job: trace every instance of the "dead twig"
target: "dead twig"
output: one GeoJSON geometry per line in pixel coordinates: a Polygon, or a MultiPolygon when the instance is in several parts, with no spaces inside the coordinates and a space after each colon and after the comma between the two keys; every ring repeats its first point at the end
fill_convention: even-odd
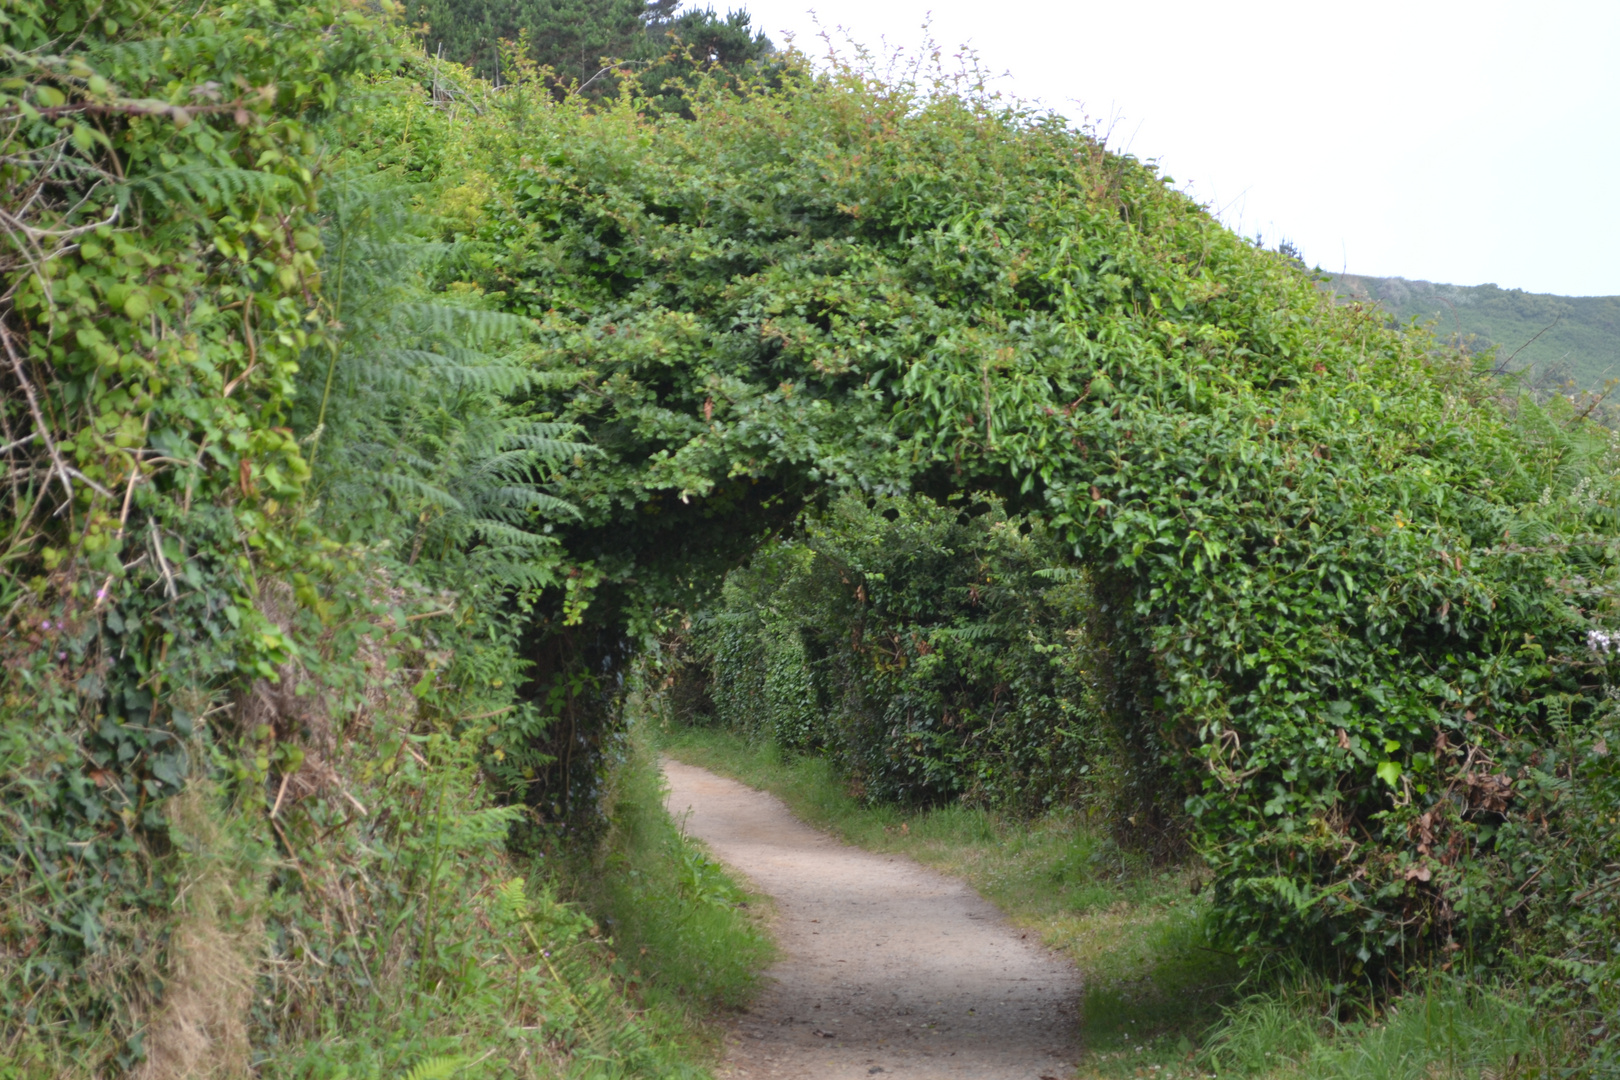
{"type": "Polygon", "coordinates": [[[1562,317],[1561,313],[1550,323],[1539,331],[1517,349],[1504,361],[1491,371],[1492,377],[1499,377],[1507,371],[1509,366],[1515,358],[1544,334],[1556,326],[1562,317]]]}
{"type": "Polygon", "coordinates": [[[281,781],[276,799],[270,813],[272,819],[278,815],[289,783],[292,775],[291,773],[284,773],[281,781]]]}
{"type": "Polygon", "coordinates": [[[149,521],[153,549],[165,581],[166,591],[170,600],[178,600],[178,593],[171,570],[162,549],[162,538],[158,531],[155,521],[149,521]]]}
{"type": "Polygon", "coordinates": [[[39,404],[36,393],[27,375],[24,363],[16,351],[10,330],[0,320],[0,337],[16,378],[24,393],[36,426],[36,433],[44,443],[70,502],[74,497],[71,476],[73,472],[63,459],[54,441],[50,437],[49,428],[39,404]]]}

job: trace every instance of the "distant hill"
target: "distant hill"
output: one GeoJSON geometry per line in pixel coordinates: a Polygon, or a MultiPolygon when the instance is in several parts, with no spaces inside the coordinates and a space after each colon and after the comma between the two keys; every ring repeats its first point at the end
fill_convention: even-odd
{"type": "Polygon", "coordinates": [[[1347,299],[1380,305],[1398,323],[1434,323],[1438,335],[1473,335],[1479,347],[1495,345],[1498,364],[1511,360],[1512,370],[1531,369],[1531,381],[1545,387],[1571,383],[1578,389],[1598,389],[1607,379],[1620,377],[1620,296],[1570,297],[1500,288],[1494,284],[1459,286],[1398,278],[1337,274],[1328,276],[1335,291],[1347,299]]]}

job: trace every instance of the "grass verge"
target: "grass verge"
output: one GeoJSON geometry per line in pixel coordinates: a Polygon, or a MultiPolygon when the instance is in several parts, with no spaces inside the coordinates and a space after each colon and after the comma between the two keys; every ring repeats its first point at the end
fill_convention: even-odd
{"type": "Polygon", "coordinates": [[[1569,1057],[1568,1035],[1558,1024],[1541,1024],[1516,993],[1502,986],[1480,987],[1447,975],[1351,1022],[1342,1020],[1346,1003],[1308,973],[1246,970],[1207,937],[1202,869],[1195,864],[1169,869],[1149,867],[1074,814],[1056,811],[1030,822],[959,805],[917,811],[866,803],[850,795],[825,759],[783,755],[775,745],[755,743],[724,729],[648,727],[659,751],[775,793],[804,821],[868,850],[900,853],[964,879],[1020,926],[1072,959],[1088,987],[1081,1007],[1082,1078],[1156,1077],[1340,1078],[1348,1080],[1506,1079],[1565,1075],[1554,1064],[1569,1057]]]}
{"type": "Polygon", "coordinates": [[[726,874],[698,843],[685,836],[664,808],[664,783],[641,725],[633,720],[626,755],[614,773],[609,799],[611,831],[590,865],[571,866],[564,873],[574,898],[599,919],[612,940],[620,975],[648,1012],[661,1017],[660,1037],[682,1043],[682,1057],[711,1064],[719,1058],[721,1018],[745,1006],[757,988],[759,974],[775,955],[773,945],[758,916],[765,908],[726,874]]]}

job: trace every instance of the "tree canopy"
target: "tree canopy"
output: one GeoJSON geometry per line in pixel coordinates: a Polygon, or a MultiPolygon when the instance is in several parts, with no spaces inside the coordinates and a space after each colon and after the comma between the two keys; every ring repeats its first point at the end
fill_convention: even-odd
{"type": "MultiPolygon", "coordinates": [[[[412,0],[407,7],[408,17],[419,26],[427,53],[470,67],[484,77],[499,81],[502,42],[509,42],[516,55],[552,70],[562,82],[582,86],[592,83],[606,67],[620,66],[653,96],[659,95],[663,81],[676,73],[664,60],[672,50],[705,65],[737,69],[774,51],[766,35],[752,28],[750,15],[739,9],[721,17],[710,7],[679,11],[678,0],[412,0]]],[[[617,84],[617,78],[598,83],[597,94],[617,84]]],[[[508,69],[504,77],[510,82],[517,74],[508,69]]],[[[515,56],[505,57],[509,69],[515,56]]]]}

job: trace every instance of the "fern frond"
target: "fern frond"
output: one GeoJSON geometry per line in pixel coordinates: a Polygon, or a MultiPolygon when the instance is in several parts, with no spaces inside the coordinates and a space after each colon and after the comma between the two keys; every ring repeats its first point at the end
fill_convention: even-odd
{"type": "Polygon", "coordinates": [[[495,479],[505,479],[520,475],[535,463],[536,457],[532,451],[521,449],[496,451],[478,462],[476,468],[479,475],[495,479]]]}
{"type": "Polygon", "coordinates": [[[535,527],[543,519],[579,516],[575,507],[540,489],[547,464],[595,451],[571,425],[514,415],[508,399],[531,387],[577,383],[579,373],[545,373],[530,361],[533,320],[455,302],[430,286],[457,249],[432,239],[437,224],[416,209],[419,186],[360,169],[335,175],[322,197],[327,216],[322,268],[328,296],[343,298],[330,323],[343,328],[340,349],[313,355],[305,366],[300,428],[323,430],[315,482],[324,506],[336,511],[330,527],[375,542],[381,532],[413,555],[417,569],[454,588],[533,590],[553,585],[556,541],[535,527]]]}
{"type": "Polygon", "coordinates": [[[463,503],[441,487],[406,473],[378,473],[374,479],[377,484],[394,495],[409,495],[429,504],[445,510],[464,510],[463,503]]]}
{"type": "Polygon", "coordinates": [[[510,825],[522,816],[521,808],[505,805],[484,808],[472,813],[463,813],[445,821],[440,841],[451,850],[478,852],[496,847],[505,842],[510,825]]]}
{"type": "Polygon", "coordinates": [[[591,444],[568,440],[519,434],[508,439],[508,445],[518,446],[537,452],[543,461],[564,461],[576,455],[591,456],[601,453],[599,448],[591,444]]]}
{"type": "Polygon", "coordinates": [[[194,211],[209,210],[227,206],[241,199],[267,200],[297,187],[288,176],[237,167],[193,165],[158,173],[147,174],[124,182],[115,189],[121,205],[127,205],[129,192],[140,192],[162,201],[175,203],[194,211]]]}
{"type": "Polygon", "coordinates": [[[188,69],[210,56],[239,43],[235,36],[217,34],[207,35],[200,34],[107,43],[85,42],[85,52],[96,64],[124,77],[134,73],[151,74],[188,69]]]}
{"type": "Polygon", "coordinates": [[[503,545],[513,548],[537,548],[549,546],[549,538],[488,518],[481,518],[472,522],[472,529],[479,537],[492,544],[503,545]]]}
{"type": "Polygon", "coordinates": [[[424,1059],[403,1075],[403,1080],[447,1080],[469,1063],[469,1059],[460,1055],[441,1056],[424,1059]]]}
{"type": "Polygon", "coordinates": [[[497,493],[511,507],[533,511],[545,517],[567,517],[576,518],[580,516],[578,509],[571,503],[533,488],[525,487],[509,487],[499,489],[497,493]]]}
{"type": "Polygon", "coordinates": [[[534,325],[530,319],[506,313],[458,306],[442,302],[418,302],[402,305],[398,309],[401,316],[419,321],[421,325],[449,338],[473,342],[488,342],[526,335],[534,325]]]}
{"type": "Polygon", "coordinates": [[[557,586],[562,580],[552,562],[539,560],[529,553],[517,558],[506,557],[499,552],[486,548],[474,551],[467,561],[469,572],[476,574],[482,583],[497,590],[538,590],[557,586]]]}
{"type": "Polygon", "coordinates": [[[532,376],[538,388],[550,392],[562,391],[574,387],[585,379],[587,373],[578,369],[558,370],[538,369],[533,371],[532,376]]]}
{"type": "Polygon", "coordinates": [[[524,878],[518,877],[506,882],[496,888],[497,907],[503,916],[513,920],[522,920],[529,918],[530,908],[527,893],[527,884],[524,878]]]}

